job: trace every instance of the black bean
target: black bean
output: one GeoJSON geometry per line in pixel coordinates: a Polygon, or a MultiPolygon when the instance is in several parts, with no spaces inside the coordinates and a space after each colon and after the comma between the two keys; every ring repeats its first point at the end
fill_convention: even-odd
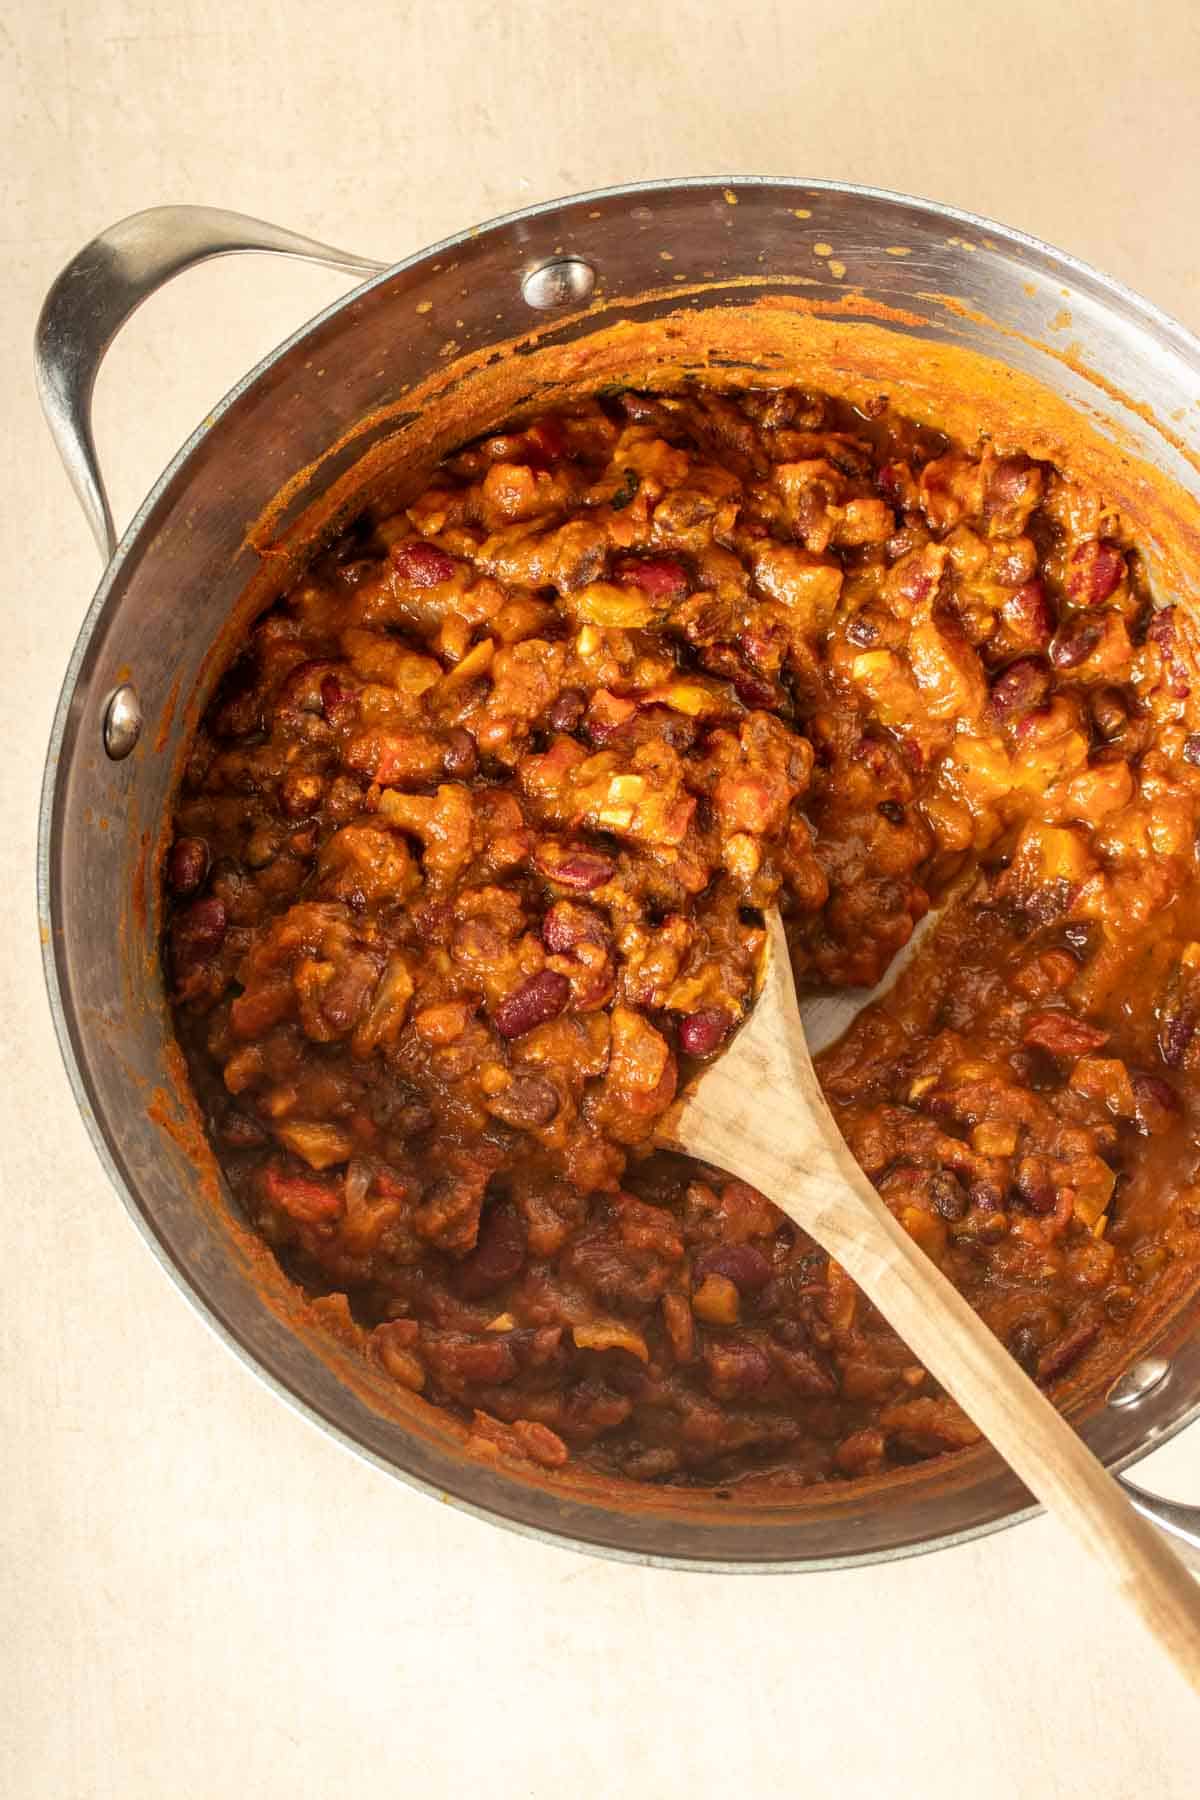
{"type": "Polygon", "coordinates": [[[877,643],[880,635],[878,626],[864,614],[860,613],[849,621],[845,630],[847,641],[861,648],[868,648],[877,643]]]}
{"type": "Polygon", "coordinates": [[[546,714],[548,724],[552,730],[567,733],[575,731],[583,718],[586,707],[586,698],[582,691],[575,689],[565,689],[558,696],[546,714]]]}

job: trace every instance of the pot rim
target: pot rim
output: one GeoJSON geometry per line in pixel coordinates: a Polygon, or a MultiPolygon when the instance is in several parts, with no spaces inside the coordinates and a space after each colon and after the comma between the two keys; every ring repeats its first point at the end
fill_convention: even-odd
{"type": "MultiPolygon", "coordinates": [[[[48,1000],[65,1072],[80,1115],[102,1167],[144,1243],[182,1295],[229,1352],[293,1412],[335,1440],[340,1447],[423,1494],[487,1523],[552,1546],[624,1563],[683,1572],[762,1575],[824,1572],[897,1561],[967,1544],[1036,1517],[1044,1509],[1036,1502],[985,1522],[903,1545],[831,1556],[737,1561],[669,1554],[598,1543],[503,1514],[403,1468],[367,1445],[264,1365],[225,1319],[202,1297],[137,1202],[101,1127],[75,1046],[76,1025],[64,999],[54,927],[57,899],[51,873],[59,767],[80,672],[125,560],[165,490],[226,413],[274,365],[357,298],[399,275],[477,242],[480,238],[578,205],[691,190],[806,190],[879,201],[903,211],[920,212],[1046,260],[1107,301],[1116,301],[1200,368],[1200,339],[1175,318],[1122,283],[1039,238],[970,211],[889,189],[817,178],[715,174],[624,183],[555,198],[510,211],[439,240],[387,266],[320,310],[256,362],[209,410],[160,473],[120,537],[85,614],[66,667],[54,713],[39,795],[36,886],[40,947],[48,1000]]],[[[1114,1473],[1129,1467],[1200,1418],[1200,1397],[1147,1444],[1107,1465],[1114,1473]]]]}

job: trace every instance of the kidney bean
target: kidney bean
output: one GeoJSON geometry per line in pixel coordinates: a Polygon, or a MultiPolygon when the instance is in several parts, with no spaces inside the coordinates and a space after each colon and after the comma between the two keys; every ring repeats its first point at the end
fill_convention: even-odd
{"type": "Polygon", "coordinates": [[[719,1275],[732,1282],[743,1293],[757,1293],[772,1279],[771,1266],[761,1251],[748,1243],[738,1244],[719,1244],[701,1252],[693,1261],[693,1275],[700,1280],[711,1274],[719,1275]]]}
{"type": "Polygon", "coordinates": [[[853,760],[864,763],[876,780],[883,781],[893,773],[895,768],[895,751],[880,739],[863,736],[857,740],[851,753],[853,760]]]}
{"type": "Polygon", "coordinates": [[[349,723],[356,711],[356,697],[352,690],[346,687],[335,673],[329,673],[321,680],[320,689],[322,709],[327,722],[336,727],[349,723]]]}
{"type": "Polygon", "coordinates": [[[585,851],[568,851],[559,858],[543,848],[534,852],[535,865],[543,875],[556,884],[580,891],[590,891],[611,881],[615,872],[615,864],[608,857],[585,851]]]}
{"type": "Polygon", "coordinates": [[[1040,1353],[1036,1367],[1036,1376],[1039,1382],[1046,1383],[1054,1380],[1073,1365],[1099,1334],[1101,1321],[1098,1316],[1085,1316],[1078,1319],[1040,1353]]]}
{"type": "Polygon", "coordinates": [[[1170,1069],[1178,1069],[1196,1033],[1196,1016],[1194,1012],[1175,1013],[1163,1021],[1159,1031],[1159,1054],[1170,1069]]]}
{"type": "Polygon", "coordinates": [[[727,1011],[721,1008],[711,1007],[683,1016],[679,1026],[679,1044],[686,1054],[697,1058],[712,1055],[720,1046],[728,1035],[733,1022],[727,1011]]]}
{"type": "Polygon", "coordinates": [[[1035,579],[1023,583],[1002,605],[1002,619],[1010,635],[1020,643],[1043,649],[1049,642],[1055,629],[1055,613],[1041,580],[1035,579]]]}
{"type": "Polygon", "coordinates": [[[1048,1181],[1028,1181],[1023,1187],[1019,1179],[1018,1186],[1021,1202],[1025,1210],[1035,1215],[1042,1216],[1048,1215],[1054,1211],[1057,1201],[1057,1193],[1052,1183],[1048,1181]]]}
{"type": "Polygon", "coordinates": [[[1026,536],[996,544],[992,554],[990,578],[1000,585],[1018,590],[1035,581],[1038,561],[1036,545],[1026,536]]]}
{"type": "Polygon", "coordinates": [[[885,499],[895,508],[913,510],[918,503],[919,495],[916,481],[908,464],[903,462],[891,462],[882,464],[876,473],[876,486],[885,499]]]}
{"type": "MultiPolygon", "coordinates": [[[[758,667],[747,645],[745,633],[738,639],[741,649],[731,642],[697,643],[697,657],[702,667],[708,672],[731,683],[738,698],[746,706],[754,709],[777,710],[783,706],[787,697],[784,690],[773,677],[768,668],[758,667]]],[[[654,713],[665,709],[653,708],[654,713]]]]}
{"type": "Polygon", "coordinates": [[[1165,1065],[1171,1068],[1179,1067],[1183,1063],[1196,1032],[1200,1017],[1194,1004],[1173,1004],[1161,1015],[1157,1037],[1159,1052],[1165,1065]]]}
{"type": "MultiPolygon", "coordinates": [[[[1110,741],[1120,735],[1127,724],[1129,715],[1124,698],[1118,689],[1111,687],[1104,687],[1095,691],[1090,698],[1090,710],[1095,729],[1104,740],[1110,741]]],[[[1197,736],[1197,745],[1200,750],[1200,736],[1197,736]]]]}
{"type": "Polygon", "coordinates": [[[333,1032],[339,1035],[347,1035],[363,1014],[380,981],[380,967],[375,958],[365,954],[350,954],[337,965],[334,973],[321,990],[319,1005],[321,1015],[333,1032]]]}
{"type": "Polygon", "coordinates": [[[1068,595],[1085,605],[1097,606],[1107,601],[1120,585],[1126,573],[1124,557],[1116,546],[1104,540],[1082,543],[1073,552],[1068,562],[1065,583],[1068,595]]]}
{"type": "Polygon", "coordinates": [[[567,688],[559,694],[547,712],[547,724],[552,730],[568,733],[577,730],[586,710],[586,697],[580,689],[567,688]]]}
{"type": "Polygon", "coordinates": [[[819,1354],[806,1344],[797,1343],[772,1343],[770,1355],[776,1370],[786,1383],[799,1394],[811,1397],[831,1397],[839,1391],[837,1377],[819,1354]]]}
{"type": "Polygon", "coordinates": [[[626,1455],[621,1465],[622,1474],[632,1480],[647,1482],[663,1480],[677,1471],[680,1465],[680,1457],[677,1452],[664,1447],[636,1450],[626,1455]]]}
{"type": "Polygon", "coordinates": [[[442,756],[444,772],[454,779],[468,780],[477,772],[479,758],[475,741],[469,732],[461,728],[455,728],[448,733],[442,756]]]}
{"type": "Polygon", "coordinates": [[[487,1100],[487,1110],[494,1116],[515,1127],[525,1129],[543,1126],[551,1122],[559,1110],[560,1104],[559,1094],[551,1082],[539,1075],[515,1076],[509,1086],[487,1100]]]}
{"type": "Polygon", "coordinates": [[[173,921],[171,929],[172,945],[177,964],[184,967],[197,965],[215,954],[224,941],[228,924],[227,908],[219,897],[209,896],[196,901],[173,921]]]}
{"type": "Polygon", "coordinates": [[[549,464],[561,460],[567,452],[567,438],[561,421],[553,415],[548,415],[533,422],[527,429],[524,435],[530,453],[529,461],[532,467],[540,463],[549,464]]]}
{"type": "Polygon", "coordinates": [[[789,652],[790,646],[784,630],[779,624],[758,620],[752,628],[748,627],[737,633],[736,644],[739,653],[754,670],[765,678],[770,677],[781,667],[789,652]]]}
{"type": "Polygon", "coordinates": [[[1102,626],[1082,615],[1077,615],[1064,622],[1049,647],[1050,660],[1057,669],[1073,668],[1085,662],[1100,642],[1103,635],[1102,626]]]}
{"type": "Polygon", "coordinates": [[[179,838],[173,845],[167,859],[167,880],[174,894],[182,896],[192,892],[203,882],[210,865],[210,854],[207,843],[200,838],[179,838]]]}
{"type": "Polygon", "coordinates": [[[1175,611],[1171,606],[1155,611],[1145,635],[1159,650],[1162,662],[1163,677],[1168,692],[1175,698],[1187,698],[1191,692],[1188,666],[1180,657],[1175,611]]]}
{"type": "Polygon", "coordinates": [[[1012,663],[997,676],[991,688],[990,701],[993,714],[1002,721],[1016,714],[1029,712],[1041,705],[1049,692],[1051,683],[1051,672],[1040,658],[1028,655],[1012,663]]]}
{"type": "Polygon", "coordinates": [[[680,562],[669,558],[623,558],[617,564],[616,575],[622,585],[639,587],[654,602],[668,603],[686,598],[691,586],[686,570],[680,562]]]}
{"type": "Polygon", "coordinates": [[[566,977],[552,970],[544,970],[530,977],[500,1003],[494,1014],[494,1022],[497,1030],[504,1038],[513,1039],[523,1036],[540,1024],[555,1018],[565,1009],[570,997],[570,983],[566,977]]]}
{"type": "Polygon", "coordinates": [[[445,1331],[423,1327],[421,1334],[421,1349],[425,1360],[440,1383],[454,1390],[469,1385],[497,1386],[512,1380],[517,1373],[517,1361],[507,1341],[507,1334],[497,1333],[478,1336],[458,1331],[445,1331]]]}
{"type": "Polygon", "coordinates": [[[915,549],[919,548],[930,541],[929,531],[915,513],[911,512],[906,515],[905,523],[883,544],[884,556],[889,565],[894,566],[915,549]]]}
{"type": "Polygon", "coordinates": [[[554,879],[561,884],[583,891],[589,891],[608,882],[613,878],[614,866],[608,859],[599,855],[580,854],[566,859],[557,867],[554,879]]]}
{"type": "Polygon", "coordinates": [[[1192,766],[1200,766],[1200,733],[1192,733],[1186,738],[1182,747],[1182,755],[1184,760],[1192,766]]]}
{"type": "Polygon", "coordinates": [[[1146,629],[1146,637],[1165,653],[1173,653],[1176,647],[1174,608],[1168,606],[1155,610],[1146,629]]]}
{"type": "Polygon", "coordinates": [[[922,546],[894,565],[890,580],[895,593],[915,607],[929,599],[941,582],[945,552],[933,546],[933,554],[927,553],[927,548],[922,546]]]}
{"type": "Polygon", "coordinates": [[[256,1148],[266,1142],[267,1135],[263,1128],[250,1116],[232,1107],[225,1114],[220,1125],[219,1132],[222,1142],[235,1149],[247,1149],[256,1148]]]}
{"type": "Polygon", "coordinates": [[[1107,1030],[1092,1025],[1063,1010],[1051,1009],[1030,1014],[1025,1020],[1022,1036],[1023,1043],[1045,1050],[1051,1055],[1073,1060],[1099,1049],[1107,1043],[1110,1035],[1107,1030]]]}
{"type": "Polygon", "coordinates": [[[782,688],[766,678],[750,674],[741,674],[733,677],[734,691],[743,705],[751,709],[764,710],[778,710],[784,703],[786,696],[782,688]]]}
{"type": "Polygon", "coordinates": [[[984,516],[991,516],[1015,505],[1035,503],[1041,491],[1043,480],[1042,470],[1026,456],[1017,455],[1001,458],[992,469],[983,498],[984,516]]]}
{"type": "Polygon", "coordinates": [[[496,1201],[484,1207],[480,1220],[475,1246],[455,1269],[455,1288],[464,1299],[475,1300],[485,1298],[518,1275],[525,1264],[527,1246],[524,1222],[514,1206],[506,1201],[496,1201]]]}
{"type": "Polygon", "coordinates": [[[638,709],[636,701],[613,694],[605,689],[597,689],[593,694],[586,714],[586,729],[593,743],[603,747],[618,733],[630,725],[637,715],[638,709]]]}
{"type": "Polygon", "coordinates": [[[757,1393],[767,1386],[771,1377],[771,1361],[762,1349],[744,1338],[712,1340],[705,1348],[703,1355],[709,1389],[718,1399],[732,1399],[757,1393]]]}
{"type": "Polygon", "coordinates": [[[1154,1135],[1169,1128],[1180,1114],[1180,1101],[1175,1091],[1165,1079],[1149,1073],[1133,1073],[1130,1079],[1135,1102],[1137,1126],[1146,1135],[1154,1135]]]}
{"type": "Polygon", "coordinates": [[[458,566],[448,554],[434,545],[418,539],[392,546],[390,553],[393,566],[401,579],[418,588],[426,589],[452,579],[458,566]]]}
{"type": "Polygon", "coordinates": [[[570,955],[582,942],[604,947],[610,942],[611,934],[606,921],[594,908],[565,900],[556,902],[549,908],[542,921],[542,938],[546,948],[556,955],[570,955]]]}

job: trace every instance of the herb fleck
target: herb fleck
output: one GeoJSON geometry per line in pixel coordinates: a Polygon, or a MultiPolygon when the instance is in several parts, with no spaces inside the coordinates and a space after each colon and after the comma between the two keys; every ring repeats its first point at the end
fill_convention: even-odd
{"type": "Polygon", "coordinates": [[[622,483],[610,500],[611,510],[622,510],[630,504],[637,495],[640,485],[640,478],[636,470],[627,468],[622,471],[623,476],[622,483]]]}

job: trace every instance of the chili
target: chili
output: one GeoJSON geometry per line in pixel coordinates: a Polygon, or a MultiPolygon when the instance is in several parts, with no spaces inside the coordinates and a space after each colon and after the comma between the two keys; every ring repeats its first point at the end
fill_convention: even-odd
{"type": "Polygon", "coordinates": [[[820,1061],[822,1083],[855,1155],[906,1228],[1038,1379],[1052,1386],[1106,1352],[1172,1265],[1200,1259],[1200,1176],[1195,1133],[1200,1040],[1200,736],[1194,628],[1180,607],[1155,607],[1135,542],[1101,497],[1020,452],[954,445],[878,400],[863,409],[794,388],[718,392],[697,386],[673,393],[615,393],[500,431],[450,456],[417,500],[364,516],[249,633],[193,743],[167,860],[169,969],[179,1029],[233,1193],[290,1273],[394,1383],[470,1420],[480,1442],[551,1469],[572,1459],[640,1481],[802,1483],[870,1474],[973,1441],[975,1430],[833,1263],[755,1191],[732,1176],[653,1150],[653,1127],[688,1073],[719,1052],[749,1008],[764,906],[782,904],[801,986],[823,991],[875,984],[933,904],[958,897],[897,982],[820,1061]]]}

